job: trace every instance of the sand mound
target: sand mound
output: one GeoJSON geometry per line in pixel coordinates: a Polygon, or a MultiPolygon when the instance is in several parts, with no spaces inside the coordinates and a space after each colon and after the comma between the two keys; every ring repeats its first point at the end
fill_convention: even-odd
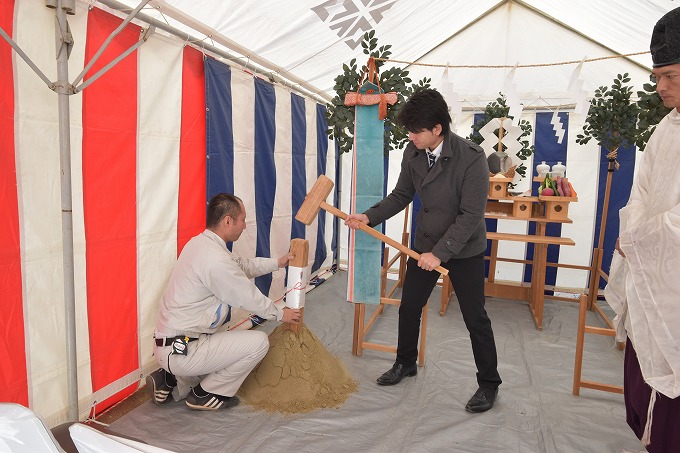
{"type": "Polygon", "coordinates": [[[302,413],[324,408],[338,407],[344,403],[349,396],[357,390],[357,383],[349,374],[339,359],[332,355],[306,326],[302,324],[298,337],[290,330],[285,330],[281,324],[269,335],[270,347],[268,353],[262,361],[251,373],[241,387],[238,394],[246,403],[257,408],[272,412],[293,413],[302,413]]]}

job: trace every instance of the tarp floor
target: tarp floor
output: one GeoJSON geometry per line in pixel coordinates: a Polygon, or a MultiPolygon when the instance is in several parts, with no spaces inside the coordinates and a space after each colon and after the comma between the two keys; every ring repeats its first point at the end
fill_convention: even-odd
{"type": "MultiPolygon", "coordinates": [[[[360,356],[351,355],[354,306],[346,301],[346,272],[341,271],[307,294],[305,305],[305,323],[328,349],[342,361],[359,384],[359,389],[342,407],[301,414],[286,415],[255,410],[245,404],[226,411],[202,412],[188,409],[182,401],[159,407],[147,402],[118,419],[110,427],[117,432],[176,452],[469,452],[615,452],[644,450],[626,423],[623,395],[582,388],[580,397],[572,395],[573,370],[579,304],[560,301],[546,301],[543,332],[536,329],[527,303],[488,298],[486,307],[492,321],[499,357],[499,371],[503,380],[496,405],[486,413],[470,414],[463,408],[477,387],[469,337],[456,302],[452,300],[445,317],[439,317],[440,289],[436,287],[430,300],[425,365],[416,375],[392,387],[379,387],[374,380],[392,366],[394,354],[367,350],[360,356]]],[[[587,334],[583,364],[583,379],[622,386],[623,354],[614,345],[611,337],[587,334]]],[[[368,341],[396,345],[398,309],[389,305],[373,326],[368,341]]],[[[588,325],[602,325],[593,312],[588,312],[588,325]]],[[[260,327],[271,332],[279,323],[270,322],[260,327]]],[[[373,306],[367,306],[367,312],[373,313],[373,306]]]]}

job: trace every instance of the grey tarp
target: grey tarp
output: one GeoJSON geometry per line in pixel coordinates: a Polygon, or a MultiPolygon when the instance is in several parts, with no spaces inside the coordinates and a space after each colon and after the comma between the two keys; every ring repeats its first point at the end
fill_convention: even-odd
{"type": "MultiPolygon", "coordinates": [[[[623,395],[583,389],[579,397],[571,395],[572,386],[578,305],[566,302],[545,301],[544,331],[537,331],[526,303],[488,298],[487,309],[493,324],[499,356],[499,371],[504,381],[495,407],[486,413],[475,415],[464,411],[466,401],[476,390],[475,369],[468,335],[455,299],[444,317],[439,316],[439,289],[435,289],[430,301],[425,365],[415,378],[408,378],[395,387],[379,387],[374,380],[393,364],[394,354],[365,350],[363,356],[351,355],[354,307],[345,301],[346,273],[340,272],[306,295],[305,322],[329,351],[339,357],[359,384],[359,390],[340,408],[293,415],[257,411],[244,404],[222,413],[190,411],[182,402],[160,407],[147,402],[110,425],[116,431],[177,452],[444,452],[619,452],[623,449],[639,451],[642,447],[626,424],[623,395]]],[[[583,365],[583,378],[618,385],[622,384],[623,353],[614,348],[611,337],[587,335],[583,365]]],[[[389,306],[370,331],[370,341],[396,345],[397,308],[389,306]]],[[[588,325],[600,325],[594,315],[589,312],[588,325]]],[[[270,331],[279,324],[271,321],[262,327],[270,331]]]]}

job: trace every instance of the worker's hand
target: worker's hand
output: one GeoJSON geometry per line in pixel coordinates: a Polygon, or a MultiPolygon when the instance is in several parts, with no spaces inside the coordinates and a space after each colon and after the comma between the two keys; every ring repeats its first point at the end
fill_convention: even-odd
{"type": "Polygon", "coordinates": [[[291,260],[294,259],[294,255],[290,252],[287,253],[287,254],[283,256],[278,259],[278,268],[282,268],[286,267],[291,260]]]}
{"type": "Polygon", "coordinates": [[[283,312],[284,313],[282,321],[286,323],[294,324],[298,324],[300,320],[301,314],[300,309],[295,309],[287,307],[284,307],[283,312]]]}
{"type": "Polygon", "coordinates": [[[620,255],[625,258],[625,255],[623,251],[621,250],[620,245],[620,238],[617,238],[615,246],[615,250],[617,250],[620,255]]]}
{"type": "Polygon", "coordinates": [[[345,220],[345,225],[352,229],[359,229],[359,223],[364,223],[362,224],[368,225],[370,221],[368,217],[364,214],[358,214],[349,214],[345,220]]]}
{"type": "Polygon", "coordinates": [[[419,267],[426,270],[431,271],[435,268],[441,264],[441,260],[431,253],[429,252],[427,253],[423,253],[420,258],[418,262],[419,267]]]}

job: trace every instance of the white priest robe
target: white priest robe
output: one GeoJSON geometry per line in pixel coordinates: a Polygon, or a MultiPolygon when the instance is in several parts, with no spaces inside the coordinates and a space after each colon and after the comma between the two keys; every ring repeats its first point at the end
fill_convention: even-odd
{"type": "Polygon", "coordinates": [[[625,258],[614,252],[608,285],[605,289],[605,297],[617,315],[614,320],[617,331],[617,340],[622,341],[628,336],[636,350],[642,374],[647,384],[653,389],[671,399],[680,396],[680,114],[675,108],[660,123],[650,139],[644,152],[628,203],[620,212],[620,247],[625,254],[625,258]]]}

